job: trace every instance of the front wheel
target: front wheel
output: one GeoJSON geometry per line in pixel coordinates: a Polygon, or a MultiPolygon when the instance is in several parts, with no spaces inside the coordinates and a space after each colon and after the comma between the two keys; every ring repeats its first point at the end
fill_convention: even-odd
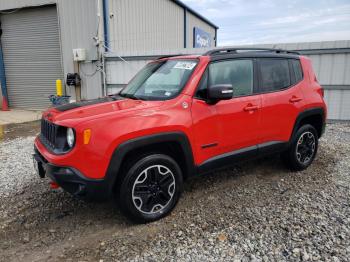
{"type": "Polygon", "coordinates": [[[293,171],[300,171],[306,169],[313,161],[316,155],[318,147],[318,135],[316,129],[311,125],[307,124],[300,127],[294,136],[288,150],[282,154],[282,158],[289,168],[293,171]]]}
{"type": "Polygon", "coordinates": [[[169,214],[176,205],[181,194],[183,182],[181,170],[175,160],[166,155],[160,154],[152,154],[139,160],[132,165],[127,172],[122,182],[119,192],[118,201],[123,213],[131,219],[137,222],[149,222],[157,220],[169,214]]]}

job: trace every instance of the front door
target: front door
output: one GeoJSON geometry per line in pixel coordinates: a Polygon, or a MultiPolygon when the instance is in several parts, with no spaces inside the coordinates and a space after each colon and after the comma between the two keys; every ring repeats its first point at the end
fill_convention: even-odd
{"type": "Polygon", "coordinates": [[[258,143],[258,137],[260,116],[261,100],[260,95],[254,95],[254,62],[250,59],[237,59],[214,62],[210,64],[207,71],[204,75],[194,99],[192,106],[193,130],[196,142],[196,148],[199,160],[197,165],[213,157],[227,153],[244,149],[254,149],[258,143]],[[209,104],[205,102],[206,98],[206,91],[209,85],[215,85],[217,84],[232,84],[234,90],[232,99],[218,102],[215,104],[209,104]]]}
{"type": "Polygon", "coordinates": [[[209,67],[209,85],[227,84],[231,84],[233,88],[233,97],[229,100],[219,101],[216,106],[220,124],[220,147],[223,152],[231,152],[242,149],[250,150],[258,144],[258,138],[260,118],[261,100],[261,96],[254,93],[254,61],[251,59],[235,59],[231,60],[213,62],[209,67]]]}

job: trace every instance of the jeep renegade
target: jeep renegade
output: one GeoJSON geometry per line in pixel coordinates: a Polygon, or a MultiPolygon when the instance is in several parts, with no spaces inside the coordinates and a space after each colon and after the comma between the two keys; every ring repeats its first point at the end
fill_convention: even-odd
{"type": "Polygon", "coordinates": [[[140,71],[120,93],[97,99],[67,104],[51,108],[44,112],[41,121],[41,132],[35,140],[34,164],[41,178],[48,176],[52,184],[65,190],[76,196],[87,198],[115,198],[124,214],[138,222],[154,221],[169,214],[179,200],[184,181],[190,177],[226,167],[239,161],[274,153],[280,153],[285,163],[294,171],[303,170],[311,164],[317,152],[318,141],[324,130],[327,109],[323,98],[323,91],[315,76],[310,59],[294,52],[272,49],[215,49],[202,55],[164,57],[151,62],[140,71]]]}

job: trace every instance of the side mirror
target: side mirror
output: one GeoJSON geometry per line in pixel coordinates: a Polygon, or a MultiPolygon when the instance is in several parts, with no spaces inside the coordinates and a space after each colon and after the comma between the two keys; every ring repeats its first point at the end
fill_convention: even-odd
{"type": "Polygon", "coordinates": [[[216,102],[220,100],[228,100],[232,98],[233,96],[233,88],[231,84],[217,84],[219,85],[215,85],[209,86],[208,91],[208,98],[211,103],[215,101],[216,102]]]}

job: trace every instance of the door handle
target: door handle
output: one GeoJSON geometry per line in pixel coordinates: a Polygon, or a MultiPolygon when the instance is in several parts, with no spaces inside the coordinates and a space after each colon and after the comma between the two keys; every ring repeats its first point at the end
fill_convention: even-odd
{"type": "Polygon", "coordinates": [[[299,102],[303,99],[302,98],[294,96],[288,100],[290,101],[288,102],[294,103],[299,102]]]}
{"type": "Polygon", "coordinates": [[[242,109],[245,111],[255,111],[259,109],[260,108],[256,105],[248,104],[247,106],[242,109]]]}

